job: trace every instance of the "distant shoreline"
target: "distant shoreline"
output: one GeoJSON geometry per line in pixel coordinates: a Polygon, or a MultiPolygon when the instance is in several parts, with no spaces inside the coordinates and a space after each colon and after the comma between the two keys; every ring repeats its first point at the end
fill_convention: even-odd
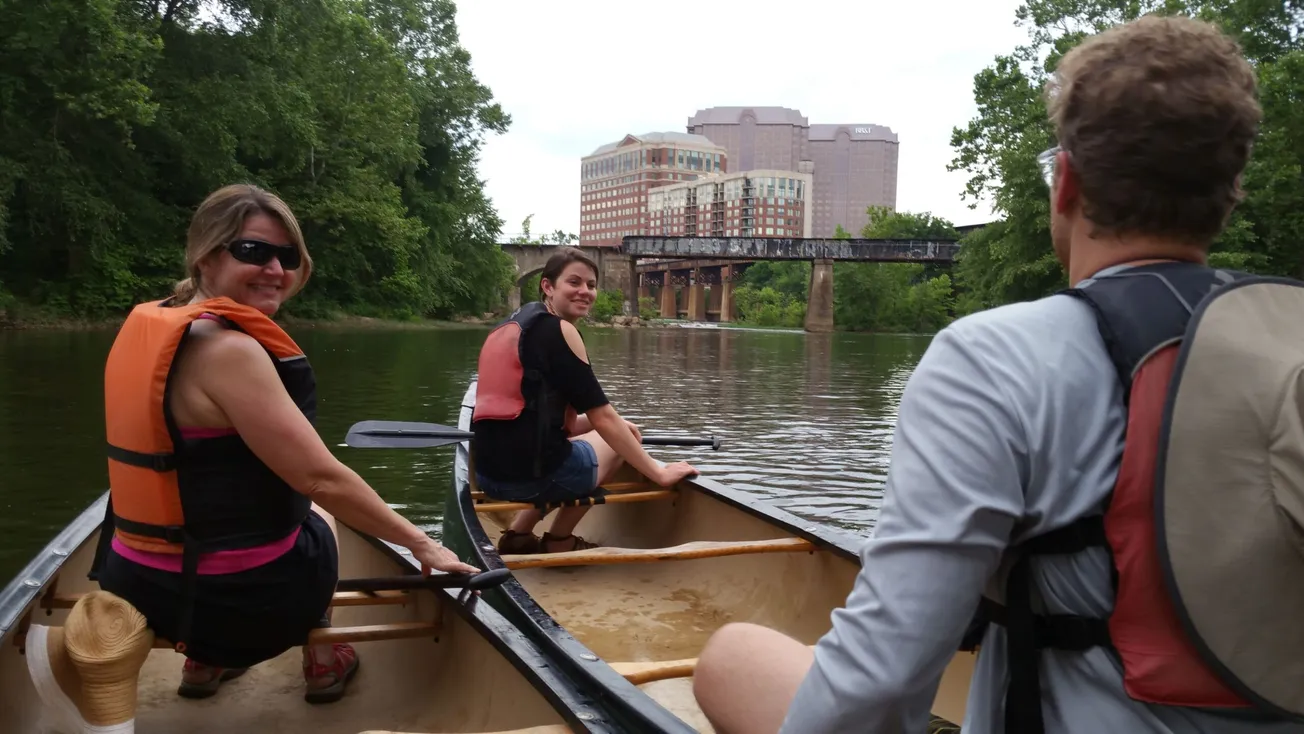
{"type": "MultiPolygon", "coordinates": [[[[302,328],[360,328],[393,329],[464,329],[481,328],[496,323],[496,319],[468,317],[458,320],[419,319],[411,320],[368,317],[348,314],[339,314],[333,317],[311,319],[292,316],[278,318],[277,322],[287,329],[302,328]]],[[[49,316],[33,314],[24,318],[10,319],[0,315],[0,331],[97,331],[118,329],[125,320],[126,315],[93,319],[49,316]]]]}

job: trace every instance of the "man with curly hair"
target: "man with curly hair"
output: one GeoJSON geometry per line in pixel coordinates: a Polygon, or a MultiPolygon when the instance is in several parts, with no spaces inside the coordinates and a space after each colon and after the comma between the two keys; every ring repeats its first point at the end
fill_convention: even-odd
{"type": "MultiPolygon", "coordinates": [[[[1122,593],[1163,594],[1163,583],[1128,566],[1133,556],[1147,562],[1156,552],[1146,524],[1125,518],[1110,526],[1111,499],[1128,484],[1129,402],[1162,394],[1134,392],[1130,370],[1164,345],[1163,328],[1181,336],[1193,303],[1239,276],[1205,266],[1208,251],[1241,197],[1240,182],[1261,117],[1254,72],[1233,40],[1212,26],[1188,18],[1148,16],[1094,35],[1064,56],[1046,93],[1058,144],[1039,157],[1049,190],[1052,247],[1068,274],[1070,291],[1031,302],[1007,305],[959,319],[937,335],[911,377],[901,401],[884,502],[875,532],[861,550],[862,567],[844,607],[833,612],[831,629],[813,649],[765,627],[733,623],[716,632],[701,654],[693,686],[703,712],[721,734],[923,733],[944,670],[958,649],[979,649],[963,722],[965,733],[1147,734],[1301,732],[1304,727],[1256,704],[1259,700],[1208,672],[1192,648],[1172,641],[1182,627],[1157,606],[1127,600],[1135,620],[1111,616],[1122,593]]],[[[1303,635],[1286,633],[1277,644],[1298,647],[1303,635]]],[[[1286,690],[1304,690],[1304,680],[1285,681],[1286,690]]]]}

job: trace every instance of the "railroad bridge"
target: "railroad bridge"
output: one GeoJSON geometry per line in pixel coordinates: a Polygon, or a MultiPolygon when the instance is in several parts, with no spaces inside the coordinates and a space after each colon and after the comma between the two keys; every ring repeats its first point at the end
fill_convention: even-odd
{"type": "MultiPolygon", "coordinates": [[[[730,321],[734,318],[733,285],[751,263],[761,260],[805,260],[813,262],[808,298],[805,328],[809,331],[831,331],[833,327],[833,261],[952,263],[960,247],[952,240],[883,240],[861,239],[628,236],[616,247],[579,247],[599,265],[599,287],[624,291],[626,314],[636,310],[639,297],[651,296],[655,288],[662,318],[676,318],[681,314],[694,321],[705,321],[713,314],[720,321],[730,321]],[[680,299],[680,291],[686,291],[686,298],[680,299]]],[[[502,244],[502,249],[516,259],[517,285],[508,302],[511,308],[519,307],[521,300],[520,285],[542,269],[548,259],[561,245],[502,244]]]]}

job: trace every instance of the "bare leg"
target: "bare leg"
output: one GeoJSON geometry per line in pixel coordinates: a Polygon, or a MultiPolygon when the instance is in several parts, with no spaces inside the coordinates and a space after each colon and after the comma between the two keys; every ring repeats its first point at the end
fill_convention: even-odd
{"type": "Polygon", "coordinates": [[[694,677],[694,694],[700,707],[718,734],[773,734],[778,731],[797,690],[813,662],[813,651],[799,642],[771,629],[746,623],[732,623],[724,626],[710,637],[699,658],[694,677]]]}
{"type": "MultiPolygon", "coordinates": [[[[598,461],[597,482],[599,486],[607,481],[625,461],[621,458],[595,430],[570,439],[587,441],[593,448],[598,461]]],[[[569,536],[591,506],[561,508],[549,531],[555,536],[569,536]]],[[[511,531],[519,533],[530,533],[545,514],[536,508],[519,512],[514,518],[510,526],[511,531]]]]}

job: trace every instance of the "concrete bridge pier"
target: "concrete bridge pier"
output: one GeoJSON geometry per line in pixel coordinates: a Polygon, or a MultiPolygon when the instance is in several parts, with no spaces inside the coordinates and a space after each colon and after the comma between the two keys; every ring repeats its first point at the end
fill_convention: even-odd
{"type": "Polygon", "coordinates": [[[677,302],[675,285],[673,281],[673,273],[667,269],[664,273],[660,295],[660,317],[664,319],[673,319],[677,318],[677,302]]]}
{"type": "Polygon", "coordinates": [[[521,307],[522,301],[522,290],[521,285],[518,281],[513,287],[509,289],[507,297],[507,306],[509,314],[514,312],[521,307]]]}
{"type": "Polygon", "coordinates": [[[825,333],[834,331],[833,308],[833,261],[829,259],[815,259],[812,267],[804,329],[809,332],[825,333]]]}
{"type": "Polygon", "coordinates": [[[688,293],[687,316],[687,321],[700,322],[706,321],[706,297],[704,279],[701,270],[694,270],[692,280],[688,293]]]}
{"type": "Polygon", "coordinates": [[[731,265],[721,267],[720,282],[721,296],[720,294],[719,322],[730,322],[734,320],[734,307],[733,282],[737,268],[731,265]]]}

